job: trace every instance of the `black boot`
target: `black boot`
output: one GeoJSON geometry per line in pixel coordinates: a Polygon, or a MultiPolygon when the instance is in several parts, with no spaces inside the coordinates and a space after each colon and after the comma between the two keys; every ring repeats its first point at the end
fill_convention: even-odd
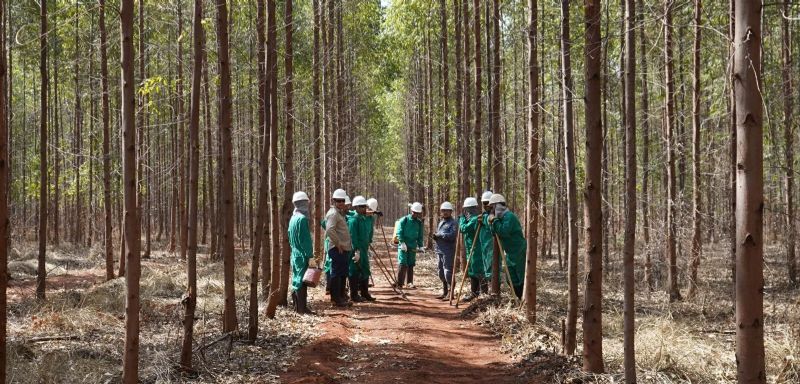
{"type": "Polygon", "coordinates": [[[489,293],[489,280],[488,280],[484,278],[480,280],[480,293],[485,295],[489,293]]]}
{"type": "Polygon", "coordinates": [[[360,283],[360,294],[363,299],[370,302],[377,301],[374,297],[370,295],[369,290],[369,279],[363,279],[360,283]]]}
{"type": "Polygon", "coordinates": [[[448,294],[449,292],[448,287],[448,283],[445,281],[442,282],[443,286],[443,290],[441,295],[435,297],[438,299],[444,300],[448,299],[448,294]]]}
{"type": "Polygon", "coordinates": [[[308,285],[303,284],[301,288],[296,293],[298,299],[296,312],[300,314],[304,314],[315,315],[315,313],[308,308],[307,301],[307,293],[308,285]]]}
{"type": "Polygon", "coordinates": [[[524,285],[516,285],[514,287],[513,285],[515,295],[516,295],[518,299],[521,299],[522,297],[524,285]]]}
{"type": "Polygon", "coordinates": [[[416,288],[413,283],[414,277],[414,266],[408,266],[407,281],[407,285],[409,289],[414,289],[416,288]]]}
{"type": "Polygon", "coordinates": [[[331,291],[331,295],[337,307],[346,307],[352,304],[344,298],[341,293],[345,282],[344,277],[332,277],[331,291]]]}
{"type": "Polygon", "coordinates": [[[350,293],[350,297],[352,301],[357,303],[366,301],[360,296],[359,292],[360,280],[355,277],[349,277],[350,293]]]}
{"type": "Polygon", "coordinates": [[[291,294],[291,304],[292,308],[294,311],[299,313],[298,306],[299,308],[299,299],[297,291],[292,291],[291,294]]]}
{"type": "Polygon", "coordinates": [[[474,299],[479,296],[480,292],[479,293],[480,285],[480,281],[478,278],[470,277],[470,292],[462,298],[462,301],[467,302],[468,302],[474,299]]]}
{"type": "Polygon", "coordinates": [[[348,295],[347,288],[348,278],[343,276],[344,277],[340,277],[339,296],[346,302],[350,302],[350,299],[348,295]]]}
{"type": "Polygon", "coordinates": [[[399,265],[398,268],[398,272],[396,281],[397,283],[396,287],[397,286],[398,288],[402,288],[404,284],[406,276],[406,271],[408,267],[403,265],[399,265]]]}

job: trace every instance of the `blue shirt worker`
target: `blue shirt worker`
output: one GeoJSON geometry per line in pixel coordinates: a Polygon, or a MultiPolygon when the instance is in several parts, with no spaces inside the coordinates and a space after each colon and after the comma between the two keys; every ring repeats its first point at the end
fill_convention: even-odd
{"type": "Polygon", "coordinates": [[[437,227],[437,230],[432,236],[435,242],[435,251],[437,256],[438,274],[443,286],[442,294],[436,297],[438,299],[447,300],[450,287],[452,286],[452,281],[453,267],[457,234],[457,225],[456,221],[453,217],[454,208],[452,203],[446,201],[440,205],[440,220],[437,227]]]}
{"type": "Polygon", "coordinates": [[[328,241],[326,251],[328,256],[331,260],[330,283],[330,292],[333,300],[337,307],[345,307],[353,304],[348,301],[345,291],[346,279],[348,275],[348,260],[353,248],[351,239],[345,216],[348,212],[344,201],[349,199],[345,191],[341,189],[337,189],[333,194],[332,199],[333,205],[326,214],[326,224],[325,233],[328,241]]]}
{"type": "Polygon", "coordinates": [[[303,281],[304,275],[309,267],[316,267],[317,263],[313,256],[313,244],[309,222],[310,210],[310,202],[306,192],[300,191],[293,195],[292,202],[295,207],[292,217],[290,218],[288,230],[288,238],[291,249],[292,285],[292,300],[295,311],[300,314],[314,314],[308,309],[307,302],[307,292],[308,286],[303,281]]]}
{"type": "Polygon", "coordinates": [[[398,262],[399,266],[397,280],[397,284],[401,287],[407,282],[407,288],[415,288],[413,282],[413,270],[416,263],[416,255],[419,250],[423,249],[424,233],[424,228],[422,220],[423,210],[423,204],[416,202],[411,205],[411,213],[399,220],[397,232],[398,242],[398,262]]]}
{"type": "Polygon", "coordinates": [[[476,233],[484,228],[482,221],[483,217],[477,199],[473,197],[468,197],[463,204],[463,214],[459,218],[459,229],[462,234],[466,256],[468,263],[467,270],[470,281],[470,292],[465,295],[461,300],[465,302],[469,302],[480,295],[480,285],[485,277],[485,266],[482,254],[483,251],[480,245],[480,239],[476,237],[476,233]]]}
{"type": "Polygon", "coordinates": [[[516,215],[507,208],[505,199],[502,195],[494,194],[491,198],[489,203],[492,209],[492,213],[488,216],[488,220],[491,225],[492,232],[497,236],[502,249],[505,253],[505,261],[507,266],[514,292],[518,298],[522,297],[525,271],[525,260],[527,247],[527,243],[519,220],[516,215]]]}

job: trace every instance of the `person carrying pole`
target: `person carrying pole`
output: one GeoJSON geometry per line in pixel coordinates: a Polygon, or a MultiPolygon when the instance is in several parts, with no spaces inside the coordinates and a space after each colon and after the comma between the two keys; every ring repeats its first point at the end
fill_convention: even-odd
{"type": "Polygon", "coordinates": [[[449,290],[452,285],[452,275],[455,252],[455,246],[457,235],[457,224],[453,216],[454,207],[451,203],[446,201],[440,205],[440,220],[437,227],[437,230],[432,236],[435,242],[435,251],[438,261],[438,274],[443,286],[442,294],[435,298],[448,301],[448,296],[449,290]]]}
{"type": "Polygon", "coordinates": [[[488,216],[487,220],[491,228],[492,233],[496,235],[501,246],[505,253],[505,261],[513,288],[514,292],[518,299],[522,298],[525,269],[525,259],[527,243],[518,217],[511,211],[507,208],[506,201],[502,195],[498,194],[493,194],[490,199],[489,204],[491,208],[491,212],[488,216]]]}
{"type": "Polygon", "coordinates": [[[368,288],[369,278],[371,274],[369,258],[369,249],[371,234],[371,224],[372,220],[367,218],[367,200],[362,196],[357,196],[353,199],[352,204],[354,211],[353,215],[348,215],[347,220],[354,250],[349,262],[349,273],[350,297],[353,302],[376,301],[369,293],[368,288]]]}
{"type": "Polygon", "coordinates": [[[399,263],[397,282],[398,287],[402,288],[407,281],[407,288],[414,289],[413,278],[413,273],[416,262],[416,254],[423,244],[424,238],[424,226],[422,221],[423,209],[423,204],[416,202],[411,205],[411,213],[399,220],[397,232],[398,242],[398,265],[399,263]]]}
{"type": "Polygon", "coordinates": [[[289,223],[288,232],[289,244],[291,248],[292,284],[292,300],[295,311],[300,314],[314,314],[307,306],[307,292],[308,286],[302,281],[308,267],[316,267],[317,262],[313,257],[313,246],[311,232],[309,223],[310,211],[310,202],[306,193],[300,190],[294,194],[292,199],[295,209],[289,223]]]}
{"type": "Polygon", "coordinates": [[[483,232],[482,217],[478,204],[477,199],[470,197],[464,200],[463,206],[464,212],[459,218],[459,229],[462,234],[463,239],[468,261],[467,270],[470,280],[470,292],[462,298],[462,301],[468,302],[480,295],[480,287],[486,275],[486,268],[483,259],[483,249],[480,240],[480,233],[483,232]],[[473,244],[478,234],[478,244],[473,244]]]}
{"type": "Polygon", "coordinates": [[[485,191],[481,197],[481,202],[483,206],[482,223],[481,230],[479,234],[479,243],[478,245],[481,249],[481,259],[484,265],[484,275],[480,282],[480,292],[483,294],[488,294],[489,284],[492,278],[493,269],[494,247],[494,237],[491,231],[490,226],[487,220],[491,210],[489,203],[490,199],[493,194],[493,191],[485,191]]]}
{"type": "Polygon", "coordinates": [[[341,189],[337,189],[333,194],[332,199],[333,205],[326,214],[326,225],[325,232],[328,242],[326,251],[331,262],[330,285],[330,292],[333,300],[338,307],[345,307],[352,304],[347,299],[344,293],[345,279],[348,275],[348,263],[349,255],[353,249],[352,242],[345,217],[346,211],[345,199],[349,200],[345,191],[341,189]]]}

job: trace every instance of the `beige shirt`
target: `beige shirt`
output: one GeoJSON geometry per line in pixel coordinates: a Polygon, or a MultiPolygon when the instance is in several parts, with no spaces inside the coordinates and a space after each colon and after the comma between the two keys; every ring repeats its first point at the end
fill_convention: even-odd
{"type": "Polygon", "coordinates": [[[348,226],[345,218],[335,207],[331,207],[326,214],[326,226],[325,233],[329,240],[327,251],[337,246],[346,251],[352,251],[352,243],[348,226]]]}

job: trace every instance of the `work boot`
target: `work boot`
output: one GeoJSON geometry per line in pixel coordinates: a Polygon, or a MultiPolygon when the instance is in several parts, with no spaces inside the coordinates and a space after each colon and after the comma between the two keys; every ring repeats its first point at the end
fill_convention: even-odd
{"type": "Polygon", "coordinates": [[[341,296],[342,288],[345,281],[343,277],[334,277],[332,279],[331,294],[336,306],[339,307],[347,307],[353,305],[341,296]]]}
{"type": "Polygon", "coordinates": [[[462,301],[467,302],[468,302],[478,297],[480,293],[479,291],[480,287],[480,281],[478,278],[470,277],[470,292],[462,298],[462,301]]]}
{"type": "Polygon", "coordinates": [[[359,288],[360,282],[357,278],[353,277],[349,277],[350,295],[351,301],[356,303],[363,302],[366,300],[362,298],[359,293],[359,288]]]}
{"type": "Polygon", "coordinates": [[[299,300],[298,296],[297,291],[292,291],[291,294],[291,301],[292,309],[297,312],[299,313],[298,308],[299,304],[299,300]]]}
{"type": "Polygon", "coordinates": [[[406,276],[406,271],[408,267],[404,265],[399,265],[398,269],[398,273],[396,281],[397,282],[396,287],[398,288],[402,288],[404,284],[406,276]]]}
{"type": "Polygon", "coordinates": [[[304,284],[302,286],[296,293],[297,298],[298,298],[296,311],[300,314],[317,315],[308,308],[307,301],[307,290],[308,286],[304,284]]]}
{"type": "Polygon", "coordinates": [[[444,281],[442,282],[443,286],[443,290],[441,295],[434,297],[437,299],[444,300],[448,299],[448,295],[449,291],[448,289],[448,285],[446,281],[444,281]]]}
{"type": "Polygon", "coordinates": [[[326,281],[325,288],[325,293],[326,295],[330,295],[331,281],[332,280],[331,276],[329,272],[326,272],[325,275],[325,283],[326,281]]]}
{"type": "Polygon", "coordinates": [[[480,293],[485,295],[489,293],[489,280],[485,279],[481,279],[480,282],[480,293]]]}
{"type": "Polygon", "coordinates": [[[408,266],[407,281],[407,285],[408,289],[416,289],[415,285],[413,284],[414,274],[414,266],[408,266]]]}
{"type": "Polygon", "coordinates": [[[365,279],[360,281],[360,294],[363,299],[367,301],[372,302],[377,301],[374,297],[370,295],[369,290],[369,279],[365,279]]]}

